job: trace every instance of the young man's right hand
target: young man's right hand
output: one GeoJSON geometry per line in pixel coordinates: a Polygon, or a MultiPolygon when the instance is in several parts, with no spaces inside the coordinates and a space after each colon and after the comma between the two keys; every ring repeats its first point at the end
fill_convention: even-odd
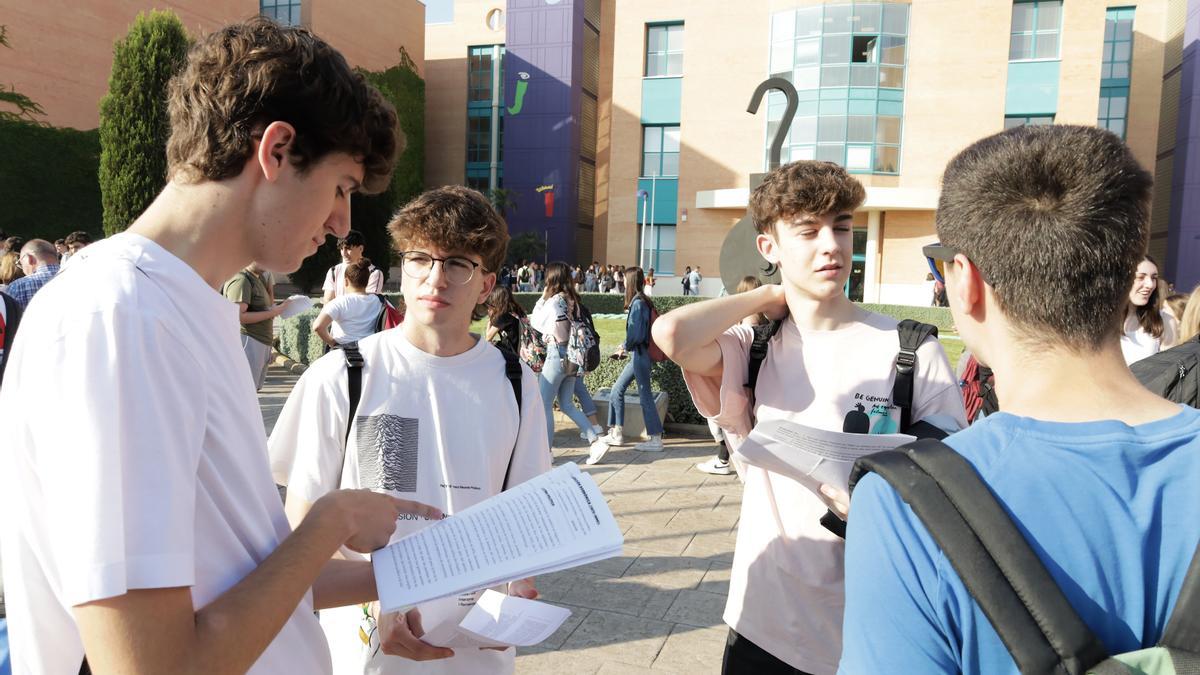
{"type": "Polygon", "coordinates": [[[386,546],[396,527],[396,521],[400,514],[410,514],[432,520],[439,520],[444,516],[439,509],[415,501],[399,499],[388,495],[365,490],[336,490],[320,498],[307,516],[313,518],[329,518],[345,533],[344,544],[352,550],[362,553],[367,553],[386,546]]]}
{"type": "Polygon", "coordinates": [[[414,608],[406,612],[399,612],[380,615],[377,620],[381,648],[384,653],[417,661],[435,660],[452,657],[455,653],[450,649],[431,645],[419,639],[425,634],[421,622],[419,609],[414,608]]]}
{"type": "Polygon", "coordinates": [[[784,319],[788,316],[789,312],[783,287],[781,284],[767,284],[756,291],[763,295],[765,303],[762,308],[761,313],[765,315],[767,319],[772,321],[784,319]]]}

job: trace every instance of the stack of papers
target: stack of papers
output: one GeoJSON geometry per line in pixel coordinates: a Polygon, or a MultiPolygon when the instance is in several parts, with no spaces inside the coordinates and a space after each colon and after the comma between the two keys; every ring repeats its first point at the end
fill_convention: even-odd
{"type": "Polygon", "coordinates": [[[291,318],[300,314],[312,307],[314,303],[311,297],[297,294],[291,296],[284,301],[286,305],[285,309],[281,312],[281,318],[286,319],[291,318]]]}
{"type": "Polygon", "coordinates": [[[374,552],[372,559],[382,613],[401,611],[419,604],[519,579],[559,571],[621,554],[623,537],[596,483],[571,462],[495,496],[374,552]]]}
{"type": "Polygon", "coordinates": [[[902,434],[856,434],[826,431],[783,420],[771,420],[757,424],[737,451],[750,464],[796,480],[818,495],[820,486],[825,483],[847,492],[850,472],[855,461],[862,456],[893,449],[916,440],[913,436],[902,434]]]}
{"type": "MultiPolygon", "coordinates": [[[[490,589],[485,591],[459,624],[449,620],[429,630],[421,637],[422,641],[435,646],[455,648],[466,647],[488,647],[533,646],[549,638],[571,614],[570,610],[549,604],[507,595],[490,589]]],[[[422,623],[428,622],[430,618],[428,614],[422,614],[422,623]]]]}

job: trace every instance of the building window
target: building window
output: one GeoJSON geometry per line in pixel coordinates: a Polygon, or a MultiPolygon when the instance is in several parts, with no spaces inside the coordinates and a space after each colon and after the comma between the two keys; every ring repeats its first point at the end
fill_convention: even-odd
{"type": "Polygon", "coordinates": [[[1134,7],[1108,8],[1106,15],[1099,108],[1097,125],[1111,131],[1124,139],[1126,128],[1132,56],[1134,7]]]}
{"type": "MultiPolygon", "coordinates": [[[[801,102],[785,139],[781,158],[783,162],[805,159],[832,161],[856,173],[899,173],[899,165],[909,5],[900,3],[858,2],[834,5],[815,5],[772,14],[770,29],[769,75],[789,80],[801,94],[801,102]]],[[[780,92],[768,94],[767,131],[763,154],[769,164],[769,147],[781,124],[786,100],[780,92]]]]}
{"type": "MultiPolygon", "coordinates": [[[[640,260],[647,270],[653,268],[656,277],[675,274],[676,240],[676,224],[656,224],[645,226],[645,238],[640,260]]],[[[663,294],[668,294],[672,291],[667,291],[663,294]]]]}
{"type": "MultiPolygon", "coordinates": [[[[466,174],[467,185],[486,193],[490,187],[502,187],[502,166],[497,168],[497,185],[489,186],[491,167],[492,137],[493,124],[497,127],[498,137],[503,139],[504,116],[503,62],[506,49],[501,45],[469,46],[468,55],[468,72],[466,174]],[[500,106],[493,106],[493,83],[497,77],[502,86],[496,96],[500,106]]],[[[502,142],[497,149],[497,161],[503,162],[503,147],[502,142]]]]}
{"type": "Polygon", "coordinates": [[[1009,61],[1058,59],[1062,12],[1062,0],[1034,0],[1014,3],[1011,24],[1009,61]]]}
{"type": "Polygon", "coordinates": [[[641,176],[677,177],[679,173],[680,126],[643,126],[643,158],[641,176]]]}
{"type": "MultiPolygon", "coordinates": [[[[470,47],[468,61],[468,103],[482,103],[490,105],[492,98],[493,68],[493,46],[470,47]]],[[[505,48],[501,47],[501,59],[502,61],[505,48]]],[[[502,68],[502,63],[497,65],[502,68]]]]}
{"type": "Polygon", "coordinates": [[[1004,128],[1009,129],[1021,126],[1030,125],[1050,125],[1054,123],[1055,115],[1027,116],[1006,116],[1004,122],[1004,128]]]}
{"type": "Polygon", "coordinates": [[[301,22],[301,2],[295,0],[291,1],[285,0],[260,0],[260,14],[277,22],[282,25],[289,26],[299,26],[301,22]]]}
{"type": "Polygon", "coordinates": [[[645,72],[646,77],[677,76],[682,76],[683,50],[683,23],[676,24],[648,25],[647,30],[646,63],[645,72]]]}

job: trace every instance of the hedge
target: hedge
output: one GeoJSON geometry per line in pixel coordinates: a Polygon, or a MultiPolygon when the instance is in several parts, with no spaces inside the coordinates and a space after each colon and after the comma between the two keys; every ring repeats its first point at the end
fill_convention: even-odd
{"type": "Polygon", "coordinates": [[[101,154],[98,130],[82,131],[69,128],[59,128],[27,122],[0,120],[0,221],[0,231],[28,239],[37,237],[53,241],[77,230],[84,230],[99,239],[103,231],[100,187],[96,178],[101,154]]]}

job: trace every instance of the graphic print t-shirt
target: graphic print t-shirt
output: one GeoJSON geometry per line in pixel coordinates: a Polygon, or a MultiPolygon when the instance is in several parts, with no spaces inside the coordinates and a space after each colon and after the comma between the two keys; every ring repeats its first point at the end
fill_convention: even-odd
{"type": "MultiPolygon", "coordinates": [[[[511,457],[510,487],[548,471],[551,460],[536,375],[523,367],[521,420],[502,354],[483,339],[464,354],[439,358],[416,349],[399,328],[370,336],[359,343],[364,359],[362,395],[345,454],[342,447],[349,404],[345,359],[339,351],[323,356],[301,377],[283,409],[269,441],[271,464],[277,483],[288,485],[289,495],[311,503],[337,487],[383,490],[396,496],[437,506],[450,516],[500,492],[511,457]]],[[[512,673],[514,653],[459,648],[454,658],[420,663],[397,657],[385,657],[388,673],[512,673]]],[[[358,638],[358,607],[321,612],[336,664],[357,662],[362,646],[358,638]]],[[[430,525],[430,521],[401,515],[392,541],[430,525]]],[[[464,616],[475,598],[458,598],[464,616]]],[[[347,559],[367,558],[343,548],[347,559]]]]}
{"type": "MultiPolygon", "coordinates": [[[[704,377],[685,371],[684,376],[699,413],[715,421],[725,430],[735,463],[743,464],[735,450],[750,432],[751,411],[759,421],[783,419],[830,431],[889,433],[897,431],[901,412],[891,402],[899,340],[896,320],[864,311],[862,320],[843,329],[828,331],[801,331],[792,320],[786,320],[774,338],[759,373],[755,401],[751,401],[745,386],[753,327],[736,324],[718,338],[723,360],[722,378],[704,377]]],[[[829,675],[835,672],[841,650],[844,542],[818,523],[828,509],[811,491],[792,479],[752,466],[742,467],[746,484],[724,620],[746,638],[793,667],[817,675],[829,675]]],[[[932,339],[920,346],[914,384],[913,420],[925,420],[951,430],[965,427],[963,406],[954,375],[939,343],[932,339]]]]}

